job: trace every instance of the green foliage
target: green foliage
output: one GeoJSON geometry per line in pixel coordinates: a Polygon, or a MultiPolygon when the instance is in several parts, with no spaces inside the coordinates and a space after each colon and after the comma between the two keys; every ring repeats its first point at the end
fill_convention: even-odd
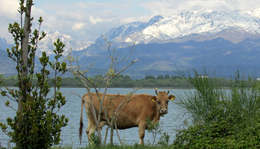
{"type": "MultiPolygon", "coordinates": [[[[195,92],[191,90],[186,93],[185,97],[180,97],[177,103],[183,113],[186,113],[190,120],[189,127],[179,130],[173,143],[174,147],[179,148],[260,148],[260,121],[259,116],[260,100],[258,96],[259,92],[258,81],[248,78],[246,82],[245,77],[239,75],[239,70],[236,74],[235,80],[231,80],[231,88],[228,90],[223,89],[217,79],[213,78],[203,78],[194,70],[195,77],[188,76],[188,81],[196,88],[195,92]]],[[[206,72],[205,70],[203,76],[207,76],[206,72]]]]}
{"type": "Polygon", "coordinates": [[[110,87],[129,87],[133,86],[133,80],[127,75],[124,76],[120,74],[118,75],[114,78],[109,86],[110,87]]]}
{"type": "MultiPolygon", "coordinates": [[[[250,122],[254,124],[250,127],[245,125],[249,122],[248,119],[239,120],[239,124],[233,122],[238,120],[231,116],[229,118],[224,120],[224,118],[217,121],[213,121],[209,124],[203,123],[198,123],[194,124],[186,129],[181,130],[177,133],[176,138],[173,143],[174,147],[179,148],[259,148],[260,138],[259,140],[260,134],[260,123],[259,118],[250,122]]],[[[216,116],[221,118],[223,111],[221,112],[211,112],[212,115],[209,115],[209,119],[216,116]],[[217,114],[217,113],[221,113],[222,114],[217,114]]]]}
{"type": "Polygon", "coordinates": [[[91,141],[90,139],[91,143],[91,146],[94,148],[98,147],[100,143],[100,140],[98,136],[94,133],[90,136],[91,141]]]}
{"type": "Polygon", "coordinates": [[[170,77],[167,73],[164,78],[166,79],[170,79],[170,77]]]}
{"type": "MultiPolygon", "coordinates": [[[[48,57],[45,52],[42,53],[42,57],[39,58],[42,67],[39,74],[34,72],[35,64],[35,54],[38,41],[44,38],[45,34],[43,31],[41,36],[39,36],[39,30],[30,31],[32,18],[29,18],[29,30],[25,31],[23,27],[16,23],[9,25],[9,32],[14,36],[15,46],[11,50],[7,49],[8,56],[16,62],[17,64],[16,68],[18,73],[17,78],[11,78],[17,82],[16,85],[20,90],[6,88],[8,92],[6,92],[1,89],[1,95],[9,97],[12,100],[18,103],[18,110],[14,118],[7,118],[7,124],[13,131],[8,131],[6,124],[0,123],[1,130],[10,137],[12,142],[16,143],[16,148],[49,148],[54,144],[59,144],[60,138],[61,128],[67,125],[68,120],[64,115],[60,116],[56,114],[62,106],[64,106],[66,102],[65,98],[60,91],[61,77],[56,75],[59,73],[63,75],[66,71],[66,63],[59,63],[59,58],[62,56],[64,45],[59,39],[54,44],[56,48],[54,51],[55,55],[55,62],[50,62],[48,57]],[[48,85],[50,70],[45,69],[49,64],[55,73],[55,77],[50,80],[54,85],[54,95],[50,97],[49,94],[51,90],[50,85],[48,85]],[[25,53],[26,49],[19,48],[24,44],[25,33],[29,31],[30,37],[30,41],[28,47],[28,53],[25,53]],[[28,61],[23,61],[24,57],[28,57],[28,61]],[[34,77],[36,82],[32,85],[34,77]]],[[[25,7],[24,6],[24,1],[21,0],[19,12],[22,14],[33,5],[30,0],[25,7]]],[[[10,105],[8,100],[5,105],[13,109],[10,105]]],[[[42,19],[40,16],[39,23],[41,27],[42,19]]],[[[3,81],[2,84],[6,85],[3,81]]]]}
{"type": "Polygon", "coordinates": [[[155,79],[155,77],[151,75],[147,75],[146,77],[145,75],[145,79],[155,79]]]}
{"type": "Polygon", "coordinates": [[[158,144],[162,146],[168,146],[169,144],[170,135],[166,132],[164,132],[159,141],[158,144]]]}
{"type": "Polygon", "coordinates": [[[0,74],[0,80],[2,80],[6,77],[5,76],[4,74],[0,74]]]}
{"type": "Polygon", "coordinates": [[[157,80],[161,80],[165,78],[161,75],[159,75],[158,77],[157,75],[157,80]]]}

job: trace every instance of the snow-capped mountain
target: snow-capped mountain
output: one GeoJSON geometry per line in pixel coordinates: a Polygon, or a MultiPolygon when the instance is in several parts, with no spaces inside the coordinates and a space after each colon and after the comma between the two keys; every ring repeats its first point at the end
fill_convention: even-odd
{"type": "MultiPolygon", "coordinates": [[[[91,41],[77,41],[71,38],[69,35],[61,34],[59,32],[55,31],[47,31],[46,34],[45,38],[42,39],[38,44],[38,50],[36,51],[36,55],[41,57],[41,53],[44,51],[49,55],[53,54],[54,47],[53,43],[57,41],[58,37],[65,45],[64,52],[65,55],[71,49],[74,51],[79,51],[88,47],[95,42],[91,41]]],[[[0,37],[0,50],[6,50],[6,48],[12,48],[10,47],[14,44],[2,37],[0,37]]]]}
{"type": "Polygon", "coordinates": [[[65,55],[71,49],[74,51],[78,51],[86,48],[95,42],[89,41],[77,41],[71,38],[69,35],[61,34],[59,32],[55,31],[48,31],[44,33],[48,34],[39,42],[38,46],[38,50],[36,54],[37,55],[39,56],[44,51],[49,55],[53,54],[53,49],[55,48],[53,44],[53,43],[57,41],[58,37],[65,45],[64,52],[65,55]]]}
{"type": "Polygon", "coordinates": [[[236,43],[240,42],[246,38],[256,38],[260,37],[260,8],[252,11],[241,11],[237,10],[233,11],[216,11],[207,9],[203,9],[199,11],[190,11],[176,15],[163,17],[161,16],[156,16],[152,18],[146,22],[136,22],[125,24],[118,28],[112,29],[104,35],[107,37],[116,37],[114,40],[118,43],[127,42],[125,43],[134,42],[137,44],[142,43],[161,42],[182,41],[186,41],[191,39],[199,41],[210,40],[219,37],[221,37],[232,42],[236,43]],[[232,36],[229,34],[236,34],[236,36],[232,36]]]}

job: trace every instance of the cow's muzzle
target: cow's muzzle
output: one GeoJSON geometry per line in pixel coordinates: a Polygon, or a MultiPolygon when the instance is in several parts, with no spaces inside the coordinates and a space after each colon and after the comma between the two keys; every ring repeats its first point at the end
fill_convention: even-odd
{"type": "Polygon", "coordinates": [[[167,112],[167,109],[161,109],[160,112],[160,114],[167,114],[168,110],[167,112]]]}

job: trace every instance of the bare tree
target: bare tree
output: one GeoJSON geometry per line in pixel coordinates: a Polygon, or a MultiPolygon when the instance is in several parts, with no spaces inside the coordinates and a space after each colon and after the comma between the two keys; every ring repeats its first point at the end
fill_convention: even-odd
{"type": "MultiPolygon", "coordinates": [[[[89,94],[91,101],[91,110],[93,114],[95,122],[95,124],[97,127],[97,132],[99,140],[100,140],[99,145],[101,145],[102,138],[101,135],[100,125],[101,117],[101,111],[103,110],[105,114],[107,123],[106,123],[111,129],[111,136],[110,143],[113,144],[113,131],[115,127],[117,130],[116,121],[122,110],[130,101],[131,94],[132,95],[135,91],[135,90],[129,93],[126,98],[119,106],[117,110],[113,111],[114,114],[111,120],[109,120],[108,115],[108,108],[106,109],[103,105],[107,90],[112,81],[117,75],[121,73],[125,70],[130,66],[139,60],[139,59],[134,60],[129,63],[128,61],[131,56],[133,52],[133,48],[129,47],[130,51],[131,51],[130,55],[126,56],[121,59],[119,59],[119,55],[116,51],[116,50],[112,48],[112,41],[114,40],[107,40],[109,39],[103,36],[104,42],[103,46],[105,46],[109,54],[110,60],[111,60],[108,71],[101,77],[99,78],[99,82],[93,82],[92,78],[87,76],[90,67],[91,67],[95,64],[93,63],[90,64],[87,69],[82,71],[79,62],[78,58],[75,58],[70,51],[66,58],[67,66],[68,71],[80,79],[89,94]],[[96,112],[91,94],[90,93],[90,89],[93,88],[99,100],[100,104],[100,106],[97,112],[99,113],[96,113],[96,112]],[[116,67],[119,63],[123,63],[121,62],[125,62],[124,66],[118,71],[116,71],[116,67]],[[101,88],[104,88],[103,96],[101,97],[100,98],[99,92],[101,88]]],[[[108,130],[108,129],[107,129],[104,141],[104,145],[105,143],[108,130]]],[[[119,140],[121,139],[120,138],[118,134],[119,140]]],[[[109,100],[112,101],[112,98],[109,100]]],[[[121,144],[123,145],[121,141],[120,140],[121,144]]],[[[113,102],[110,103],[113,104],[113,102]]],[[[82,130],[82,125],[81,128],[82,130]]]]}

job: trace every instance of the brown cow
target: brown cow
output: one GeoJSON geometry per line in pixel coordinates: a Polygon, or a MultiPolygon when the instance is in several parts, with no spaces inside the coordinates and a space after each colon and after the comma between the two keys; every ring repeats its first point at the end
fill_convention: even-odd
{"type": "MultiPolygon", "coordinates": [[[[118,129],[124,129],[134,127],[139,127],[139,144],[144,144],[143,140],[145,133],[145,129],[147,129],[147,118],[151,119],[151,122],[155,124],[159,122],[160,116],[166,114],[168,109],[168,104],[169,100],[174,100],[175,96],[173,95],[168,95],[169,91],[166,93],[165,91],[157,93],[157,88],[155,92],[158,96],[154,96],[146,94],[136,94],[131,96],[130,101],[124,108],[120,114],[116,122],[118,129]]],[[[90,137],[92,133],[94,133],[97,129],[94,119],[92,110],[91,101],[88,93],[83,95],[81,102],[81,113],[79,134],[80,136],[80,141],[81,141],[83,125],[82,119],[83,107],[83,102],[85,107],[85,108],[88,119],[88,126],[86,132],[88,136],[90,142],[90,137]]],[[[120,103],[124,101],[127,97],[126,95],[106,94],[103,105],[108,109],[108,116],[110,120],[113,115],[113,111],[116,111],[120,103]]],[[[100,106],[100,102],[98,100],[96,93],[91,93],[94,105],[97,113],[100,106]]],[[[106,123],[106,118],[103,110],[101,116],[100,127],[102,128],[106,123]]],[[[99,95],[102,99],[103,94],[99,92],[99,95]]]]}

